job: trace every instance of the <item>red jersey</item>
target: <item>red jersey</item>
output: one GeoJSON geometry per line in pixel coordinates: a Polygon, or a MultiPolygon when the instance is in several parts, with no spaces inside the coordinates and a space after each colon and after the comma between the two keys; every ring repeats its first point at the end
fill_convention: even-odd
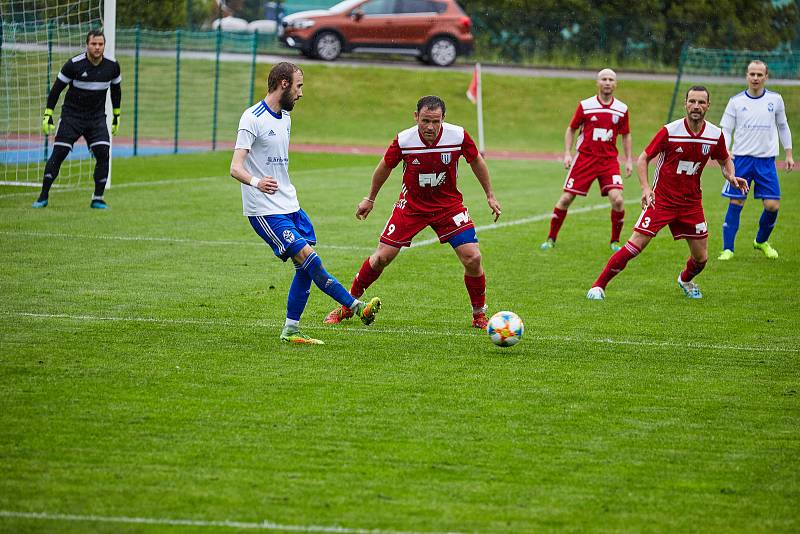
{"type": "Polygon", "coordinates": [[[583,154],[599,157],[618,157],[616,142],[617,134],[630,134],[628,106],[620,101],[613,98],[609,105],[602,104],[596,95],[580,102],[570,123],[570,128],[574,130],[580,129],[576,144],[576,149],[583,154]]]}
{"type": "Polygon", "coordinates": [[[702,197],[700,181],[702,171],[710,158],[723,162],[729,158],[722,129],[705,120],[700,134],[694,134],[690,129],[686,119],[679,119],[662,127],[645,150],[648,158],[658,157],[654,175],[653,189],[657,204],[661,207],[683,207],[701,204],[702,197]]]}
{"type": "Polygon", "coordinates": [[[463,198],[456,185],[458,170],[458,160],[463,155],[467,162],[471,163],[478,155],[478,150],[473,140],[462,127],[444,122],[437,139],[431,144],[426,143],[420,136],[418,126],[407,129],[398,134],[384,155],[384,162],[391,168],[395,167],[403,160],[403,185],[396,207],[417,212],[433,212],[458,206],[463,203],[463,198]]]}

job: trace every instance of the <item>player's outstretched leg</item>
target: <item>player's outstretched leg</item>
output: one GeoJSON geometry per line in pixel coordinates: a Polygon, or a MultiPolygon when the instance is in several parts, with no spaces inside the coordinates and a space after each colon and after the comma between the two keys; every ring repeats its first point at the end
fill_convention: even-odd
{"type": "Polygon", "coordinates": [[[374,321],[375,315],[381,308],[381,301],[377,298],[373,298],[369,302],[365,303],[355,298],[331,275],[324,268],[321,260],[315,252],[311,252],[300,265],[310,276],[315,285],[322,291],[338,302],[338,303],[351,309],[356,316],[359,316],[363,323],[369,325],[374,321]]]}
{"type": "Polygon", "coordinates": [[[295,262],[295,275],[289,290],[287,301],[287,315],[285,323],[280,336],[280,340],[284,342],[304,344],[320,345],[325,342],[310,337],[301,332],[299,325],[301,316],[306,305],[309,297],[312,280],[308,273],[301,268],[303,267],[295,262]]]}
{"type": "Polygon", "coordinates": [[[42,188],[39,197],[32,205],[33,208],[45,208],[48,204],[49,192],[58,175],[62,164],[72,149],[59,144],[54,146],[53,150],[45,166],[42,188]]]}
{"type": "Polygon", "coordinates": [[[739,229],[741,212],[743,208],[743,204],[735,203],[731,201],[728,206],[723,225],[723,250],[718,259],[722,261],[726,261],[731,260],[734,256],[734,251],[735,239],[739,229]]]}
{"type": "Polygon", "coordinates": [[[603,300],[605,295],[605,289],[610,280],[622,271],[626,266],[628,262],[639,254],[646,243],[646,241],[641,248],[634,243],[632,238],[623,245],[620,250],[614,253],[608,261],[605,267],[587,294],[587,298],[591,300],[603,300]]]}
{"type": "MultiPolygon", "coordinates": [[[[356,275],[352,283],[350,294],[356,298],[360,298],[365,292],[368,287],[380,276],[381,272],[373,268],[370,262],[370,257],[367,257],[363,263],[359,271],[356,275]]],[[[324,320],[324,324],[337,324],[354,316],[353,312],[349,307],[343,306],[339,306],[328,314],[324,320]]]]}

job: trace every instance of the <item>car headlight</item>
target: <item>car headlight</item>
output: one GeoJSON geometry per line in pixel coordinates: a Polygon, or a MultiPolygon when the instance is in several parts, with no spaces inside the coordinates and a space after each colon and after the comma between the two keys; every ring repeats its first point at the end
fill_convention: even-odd
{"type": "Polygon", "coordinates": [[[315,25],[315,21],[310,19],[298,19],[291,22],[287,25],[294,29],[306,29],[315,25]]]}

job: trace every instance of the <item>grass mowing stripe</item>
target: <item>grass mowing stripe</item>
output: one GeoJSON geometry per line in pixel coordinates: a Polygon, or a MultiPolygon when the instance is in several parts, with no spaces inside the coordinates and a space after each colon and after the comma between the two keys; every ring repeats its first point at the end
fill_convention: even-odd
{"type": "MultiPolygon", "coordinates": [[[[40,232],[18,232],[0,231],[0,235],[27,237],[79,239],[91,239],[148,242],[164,242],[190,244],[211,245],[242,245],[263,247],[264,243],[260,241],[228,240],[200,240],[179,238],[161,237],[135,236],[120,236],[98,235],[75,234],[40,232]]],[[[374,250],[374,247],[363,247],[351,245],[336,245],[320,244],[315,247],[325,249],[350,250],[370,251],[374,250]]]]}
{"type": "MultiPolygon", "coordinates": [[[[761,346],[697,343],[683,343],[671,341],[602,338],[593,338],[570,336],[542,335],[526,333],[525,338],[550,342],[554,341],[581,344],[586,343],[651,347],[670,347],[688,349],[737,350],[752,352],[770,352],[799,353],[800,349],[774,346],[761,346]]],[[[165,319],[150,317],[128,317],[58,314],[48,314],[24,312],[0,312],[0,316],[37,318],[42,319],[64,319],[78,321],[138,322],[159,324],[196,325],[230,327],[247,325],[261,327],[280,328],[284,323],[259,320],[231,321],[212,319],[165,319]]],[[[421,329],[413,327],[403,328],[380,327],[371,326],[367,328],[353,328],[341,326],[336,329],[352,334],[410,334],[430,336],[472,337],[476,334],[474,330],[463,330],[463,323],[452,323],[452,328],[445,331],[438,330],[421,329]]],[[[321,328],[313,325],[306,325],[305,329],[318,330],[321,328]]]]}
{"type": "MultiPolygon", "coordinates": [[[[301,525],[291,525],[274,523],[266,520],[258,523],[226,520],[215,520],[211,521],[186,519],[153,518],[118,516],[83,515],[41,512],[21,512],[0,510],[0,517],[61,521],[115,523],[178,526],[209,527],[217,527],[258,530],[276,530],[296,532],[312,532],[346,534],[423,534],[418,532],[360,528],[352,528],[335,526],[301,525]]],[[[431,532],[426,534],[439,534],[431,532]]]]}

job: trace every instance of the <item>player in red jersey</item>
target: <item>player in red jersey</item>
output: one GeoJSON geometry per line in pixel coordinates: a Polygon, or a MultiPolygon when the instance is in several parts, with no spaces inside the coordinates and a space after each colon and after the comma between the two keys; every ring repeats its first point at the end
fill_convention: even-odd
{"type": "MultiPolygon", "coordinates": [[[[464,280],[472,306],[472,326],[483,329],[487,325],[485,295],[486,280],[474,226],[456,183],[459,157],[464,157],[483,188],[495,221],[500,217],[501,208],[493,193],[488,169],[473,140],[462,127],[444,122],[446,104],[438,96],[424,96],[418,102],[414,117],[416,125],[399,133],[392,142],[373,174],[370,192],[358,205],[356,215],[358,219],[364,220],[373,209],[375,198],[395,167],[403,161],[403,183],[399,198],[383,231],[376,251],[364,261],[349,290],[352,295],[362,295],[396,257],[402,248],[410,245],[415,235],[428,226],[435,231],[441,243],[450,243],[465,268],[464,280]]],[[[352,311],[339,306],[326,317],[325,323],[335,324],[352,316],[352,311]]]]}
{"type": "Polygon", "coordinates": [[[580,102],[565,134],[564,168],[568,170],[562,194],[554,208],[547,240],[540,247],[541,251],[553,248],[569,207],[577,195],[586,196],[593,181],[598,180],[602,196],[608,196],[611,203],[611,234],[610,245],[613,251],[619,250],[620,233],[624,222],[623,180],[620,171],[616,141],[618,135],[622,136],[626,177],[632,173],[632,146],[627,105],[612,96],[616,87],[616,73],[610,69],[602,69],[597,76],[598,94],[580,102]],[[580,130],[576,145],[577,154],[573,160],[571,150],[575,135],[580,130]]]}
{"type": "Polygon", "coordinates": [[[686,239],[691,252],[686,267],[678,276],[677,282],[688,298],[702,298],[702,294],[693,280],[703,269],[707,261],[707,226],[703,210],[700,180],[703,169],[710,158],[720,162],[723,176],[732,186],[746,194],[749,186],[745,179],[736,177],[733,162],[727,150],[722,129],[704,120],[710,104],[709,92],[704,86],[693,86],[688,90],[685,101],[686,117],[663,126],[637,160],[637,172],[642,190],[641,204],[643,210],[627,243],[613,255],[587,295],[590,300],[604,300],[606,286],[612,278],[625,268],[629,260],[640,253],[661,228],[668,225],[675,240],[686,239]],[[652,189],[648,182],[648,163],[658,156],[652,189]]]}

